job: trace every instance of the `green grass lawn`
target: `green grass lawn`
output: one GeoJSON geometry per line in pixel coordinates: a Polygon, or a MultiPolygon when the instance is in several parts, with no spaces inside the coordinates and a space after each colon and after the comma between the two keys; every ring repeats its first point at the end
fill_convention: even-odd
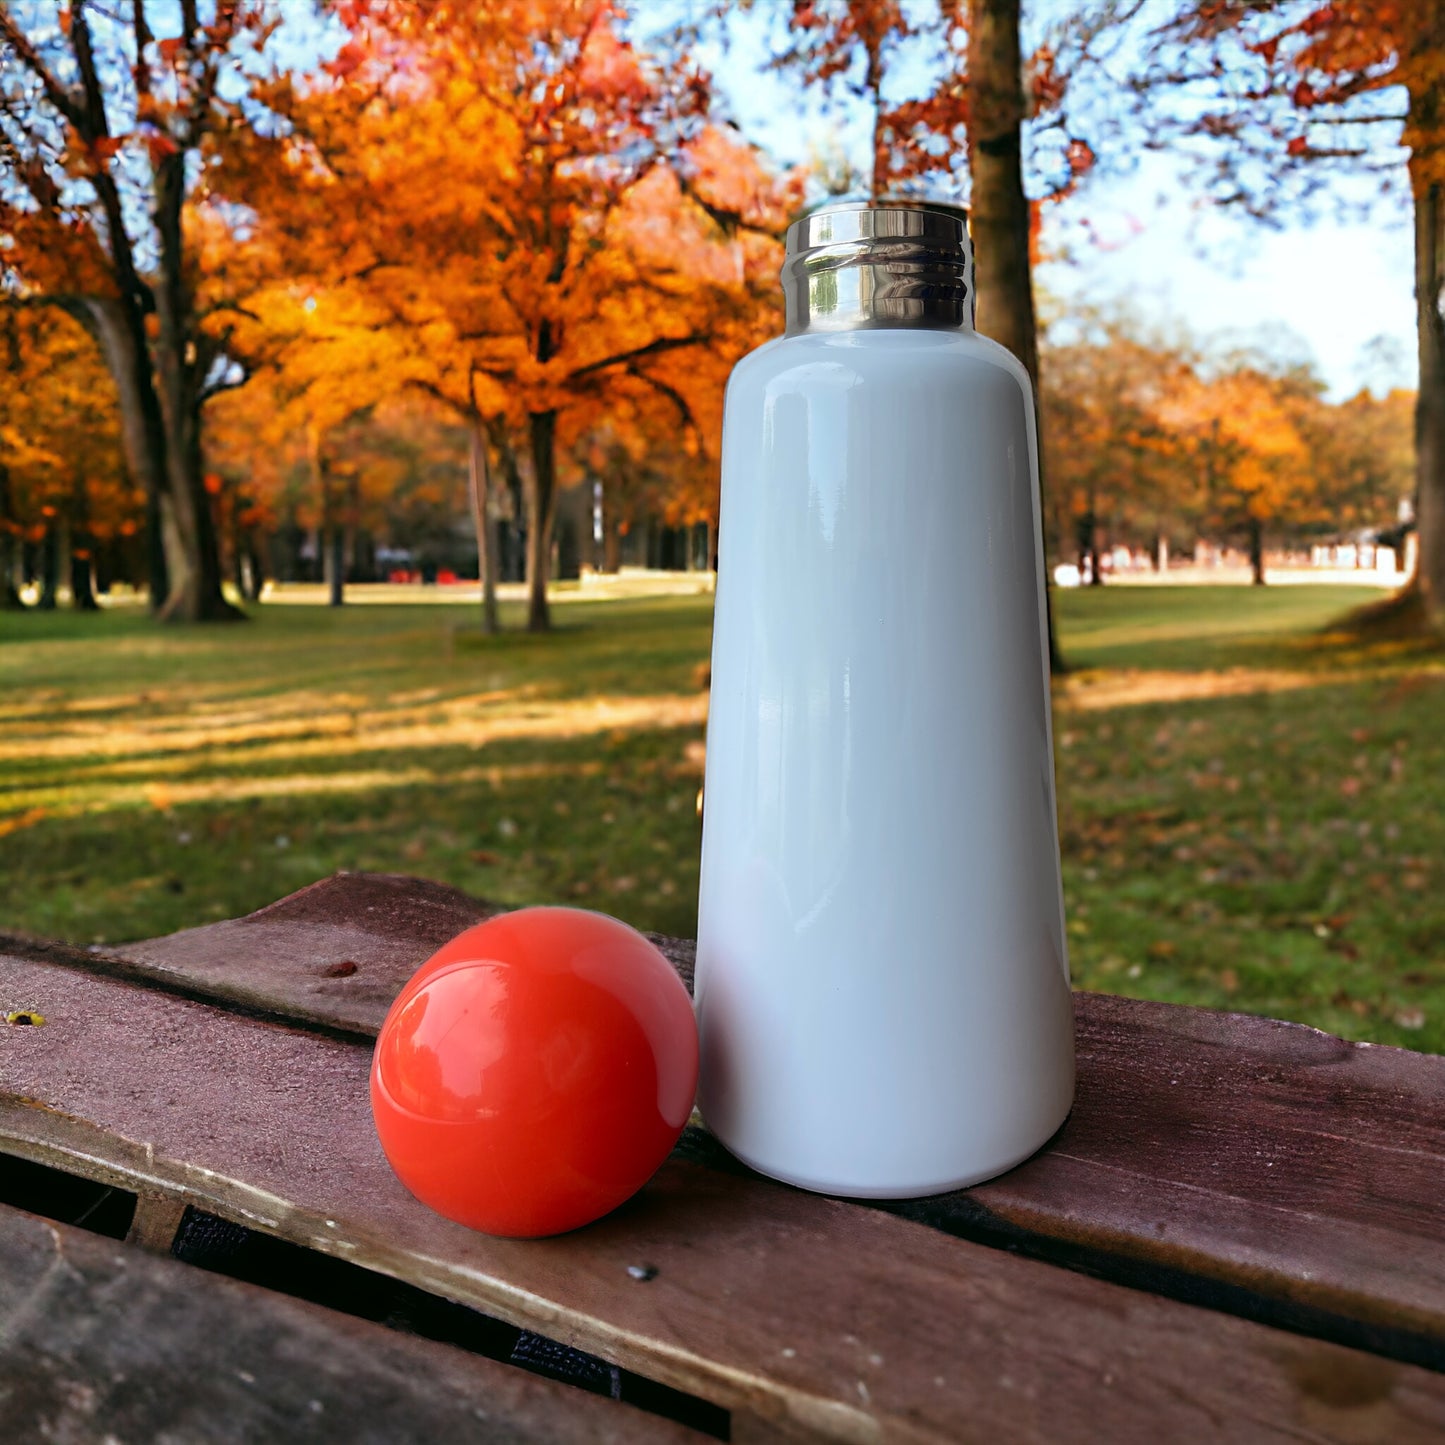
{"type": "MultiPolygon", "coordinates": [[[[480,638],[470,608],[443,605],[261,608],[246,626],[163,630],[132,609],[91,616],[0,614],[0,927],[92,943],[140,937],[250,910],[338,868],[422,873],[504,902],[571,901],[611,911],[643,927],[690,934],[694,919],[709,600],[558,601],[554,636],[480,638]]],[[[1351,1037],[1445,1050],[1445,657],[1405,647],[1364,648],[1327,635],[1325,624],[1372,593],[1320,587],[1117,589],[1060,594],[1060,635],[1075,670],[1055,694],[1060,803],[1074,975],[1082,987],[1291,1017],[1351,1037]]]]}

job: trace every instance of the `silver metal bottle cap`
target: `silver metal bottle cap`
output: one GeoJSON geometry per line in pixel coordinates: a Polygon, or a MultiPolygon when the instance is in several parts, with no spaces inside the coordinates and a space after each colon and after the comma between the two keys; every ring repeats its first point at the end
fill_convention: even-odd
{"type": "Polygon", "coordinates": [[[789,226],[781,278],[785,297],[787,335],[896,327],[931,329],[972,328],[974,315],[973,257],[965,212],[952,207],[846,201],[815,210],[789,226]]]}

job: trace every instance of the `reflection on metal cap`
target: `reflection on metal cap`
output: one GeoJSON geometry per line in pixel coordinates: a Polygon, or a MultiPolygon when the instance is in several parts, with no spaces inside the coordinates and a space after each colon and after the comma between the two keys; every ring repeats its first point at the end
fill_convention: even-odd
{"type": "Polygon", "coordinates": [[[974,311],[973,258],[965,211],[957,208],[916,203],[845,202],[822,207],[795,221],[787,233],[782,280],[785,297],[787,334],[895,327],[950,329],[972,326],[974,311]]]}

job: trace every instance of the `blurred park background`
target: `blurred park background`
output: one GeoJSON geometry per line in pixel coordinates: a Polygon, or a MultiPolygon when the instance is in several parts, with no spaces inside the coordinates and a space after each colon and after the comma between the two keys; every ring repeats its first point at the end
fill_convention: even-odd
{"type": "Polygon", "coordinates": [[[1018,353],[1038,378],[1056,647],[1055,728],[1071,950],[1080,986],[1293,1018],[1351,1037],[1445,1051],[1445,18],[1435,0],[1044,0],[528,0],[0,1],[0,927],[102,945],[240,914],[338,868],[422,873],[502,902],[571,901],[676,935],[694,931],[722,390],[734,361],[781,329],[781,232],[802,206],[844,193],[968,204],[978,249],[979,327],[1018,353]]]}

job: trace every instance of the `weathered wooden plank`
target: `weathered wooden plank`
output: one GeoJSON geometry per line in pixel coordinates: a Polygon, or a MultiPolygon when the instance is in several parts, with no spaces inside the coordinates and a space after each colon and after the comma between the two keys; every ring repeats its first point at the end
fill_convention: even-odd
{"type": "MultiPolygon", "coordinates": [[[[298,1019],[374,1035],[401,986],[429,955],[460,931],[500,910],[493,905],[446,885],[400,875],[336,874],[243,918],[206,925],[164,937],[119,946],[111,952],[143,976],[202,988],[214,997],[289,1014],[298,1019]]],[[[649,933],[692,988],[693,943],[649,933]]]]}
{"type": "Polygon", "coordinates": [[[445,942],[498,909],[455,888],[396,875],[337,874],[245,917],[206,925],[162,938],[122,946],[113,952],[161,981],[180,980],[245,1005],[283,1011],[300,1019],[375,1035],[394,997],[414,970],[445,942]]]}
{"type": "MultiPolygon", "coordinates": [[[[1049,1149],[1000,1179],[965,1193],[977,1217],[1094,1249],[1152,1262],[1386,1328],[1408,1330],[1445,1342],[1445,1058],[1354,1043],[1293,1023],[1101,996],[1078,995],[1079,1087],[1075,1111],[1049,1149]]],[[[944,1198],[933,1205],[937,1215],[964,1201],[944,1198]]]]}
{"type": "Polygon", "coordinates": [[[185,1203],[170,1195],[142,1192],[137,1195],[135,1211],[130,1228],[126,1235],[126,1242],[153,1253],[166,1255],[170,1253],[186,1209],[185,1203]]]}
{"type": "MultiPolygon", "coordinates": [[[[1300,1025],[1081,993],[1077,998],[1079,1081],[1076,1108],[1050,1147],[997,1182],[906,1207],[907,1217],[948,1230],[1011,1239],[1046,1253],[1055,1245],[1087,1251],[1089,1268],[1123,1275],[1125,1263],[1160,1267],[1253,1297],[1262,1306],[1299,1306],[1378,1330],[1407,1332],[1445,1343],[1445,1060],[1398,1049],[1351,1044],[1300,1025]]],[[[401,877],[354,874],[323,881],[250,917],[126,947],[127,956],[166,975],[214,986],[217,994],[374,1034],[394,992],[439,943],[483,915],[488,905],[441,885],[401,877]],[[359,961],[356,975],[318,983],[316,974],[351,956],[359,961]]],[[[685,941],[658,939],[690,985],[693,946],[685,941]]]]}
{"type": "Polygon", "coordinates": [[[681,1442],[699,1437],[673,1423],[476,1356],[218,1276],[0,1206],[0,1436],[9,1441],[165,1441],[177,1445],[244,1445],[271,1440],[423,1445],[451,1441],[681,1442]]]}
{"type": "Polygon", "coordinates": [[[674,1161],[627,1207],[577,1235],[539,1242],[493,1241],[438,1218],[406,1195],[381,1156],[369,1122],[366,1048],[61,967],[0,957],[0,989],[43,1010],[45,1028],[8,1031],[0,1048],[0,1148],[128,1186],[186,1199],[221,1215],[409,1281],[794,1433],[854,1441],[1067,1440],[1113,1438],[1356,1439],[1364,1432],[1401,1441],[1432,1439],[1445,1429],[1445,1376],[1133,1291],[973,1244],[872,1210],[674,1161]]]}

